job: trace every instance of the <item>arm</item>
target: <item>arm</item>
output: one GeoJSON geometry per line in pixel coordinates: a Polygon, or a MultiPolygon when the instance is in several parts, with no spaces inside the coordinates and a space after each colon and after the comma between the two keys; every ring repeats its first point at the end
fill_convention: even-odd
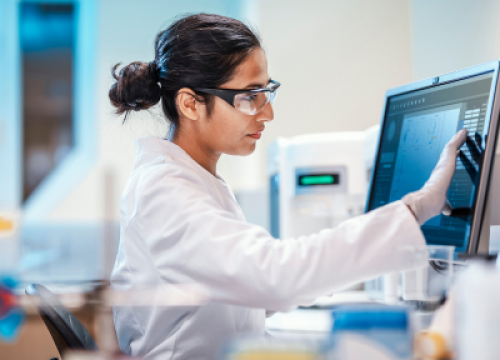
{"type": "Polygon", "coordinates": [[[233,214],[223,209],[203,189],[203,184],[183,174],[176,177],[160,172],[144,186],[144,193],[141,197],[141,221],[146,241],[160,278],[167,283],[195,283],[203,286],[211,299],[231,304],[277,310],[288,310],[299,304],[311,303],[315,298],[388,272],[407,270],[425,265],[427,259],[418,258],[413,252],[395,252],[404,245],[423,246],[425,241],[412,214],[402,202],[397,202],[345,222],[334,229],[327,229],[315,234],[285,241],[275,240],[262,228],[237,219],[233,214]]]}

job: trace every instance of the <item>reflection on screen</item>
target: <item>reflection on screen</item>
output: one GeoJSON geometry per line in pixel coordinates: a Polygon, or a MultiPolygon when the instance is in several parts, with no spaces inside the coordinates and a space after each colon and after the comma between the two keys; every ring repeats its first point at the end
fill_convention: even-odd
{"type": "MultiPolygon", "coordinates": [[[[403,95],[395,96],[389,99],[375,172],[373,180],[369,203],[370,210],[400,199],[406,194],[420,189],[428,179],[438,160],[445,145],[459,129],[466,128],[472,137],[476,132],[484,138],[488,131],[484,121],[487,117],[491,84],[493,74],[489,73],[471,78],[403,95]]],[[[454,218],[440,215],[431,219],[421,227],[428,244],[455,245],[458,251],[464,251],[468,245],[471,218],[454,218]]],[[[457,169],[447,194],[452,207],[471,207],[474,203],[477,178],[471,177],[468,167],[473,166],[478,173],[480,166],[471,159],[468,147],[464,145],[462,150],[472,162],[466,165],[457,159],[457,169]]]]}

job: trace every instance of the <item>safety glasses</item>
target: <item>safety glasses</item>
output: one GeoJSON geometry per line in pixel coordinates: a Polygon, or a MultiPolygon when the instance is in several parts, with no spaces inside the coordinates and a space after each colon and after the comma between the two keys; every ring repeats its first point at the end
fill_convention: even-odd
{"type": "Polygon", "coordinates": [[[246,115],[254,115],[260,112],[269,101],[273,105],[277,95],[277,91],[281,84],[271,79],[270,82],[265,88],[249,90],[216,89],[196,88],[194,90],[199,92],[217,96],[225,101],[246,115]]]}

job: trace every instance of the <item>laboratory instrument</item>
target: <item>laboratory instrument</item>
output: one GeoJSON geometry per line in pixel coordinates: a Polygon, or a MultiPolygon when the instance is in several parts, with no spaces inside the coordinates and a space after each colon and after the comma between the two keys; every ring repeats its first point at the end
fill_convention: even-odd
{"type": "Polygon", "coordinates": [[[372,164],[375,151],[375,141],[378,125],[363,132],[337,132],[302,135],[290,138],[279,138],[268,147],[267,173],[270,181],[270,226],[273,237],[281,239],[311,234],[326,228],[334,227],[344,220],[363,213],[370,170],[366,164],[372,164]],[[367,137],[370,141],[365,144],[367,137]]]}

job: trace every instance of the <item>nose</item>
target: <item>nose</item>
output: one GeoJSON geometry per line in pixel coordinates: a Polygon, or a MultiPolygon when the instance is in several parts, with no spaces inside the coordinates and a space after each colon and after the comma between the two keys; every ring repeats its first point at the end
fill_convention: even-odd
{"type": "Polygon", "coordinates": [[[273,120],[274,118],[274,111],[272,106],[270,102],[268,102],[264,107],[256,116],[257,117],[256,120],[259,121],[268,122],[273,120]]]}

